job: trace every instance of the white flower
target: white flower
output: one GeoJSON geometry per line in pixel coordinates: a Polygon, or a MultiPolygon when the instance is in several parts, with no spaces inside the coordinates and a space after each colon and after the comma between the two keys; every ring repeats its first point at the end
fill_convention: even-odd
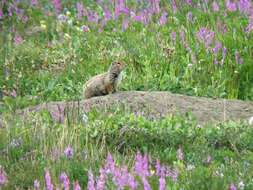
{"type": "Polygon", "coordinates": [[[195,169],[195,166],[190,164],[188,165],[187,166],[186,170],[189,171],[195,169]]]}
{"type": "Polygon", "coordinates": [[[253,125],[253,116],[249,118],[249,125],[253,125]]]}
{"type": "Polygon", "coordinates": [[[83,123],[87,123],[88,121],[88,117],[85,113],[82,115],[82,119],[83,123]]]}
{"type": "Polygon", "coordinates": [[[239,189],[243,190],[245,186],[245,185],[243,181],[240,181],[238,185],[239,189]]]}

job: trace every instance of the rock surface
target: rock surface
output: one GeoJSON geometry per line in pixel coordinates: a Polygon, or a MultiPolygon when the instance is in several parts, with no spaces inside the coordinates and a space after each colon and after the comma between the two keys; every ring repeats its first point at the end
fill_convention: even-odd
{"type": "Polygon", "coordinates": [[[18,115],[25,115],[31,112],[37,112],[43,110],[48,110],[55,121],[62,122],[66,116],[66,113],[77,113],[88,112],[93,108],[110,110],[113,108],[121,106],[130,111],[135,113],[148,112],[149,116],[154,114],[154,117],[160,117],[169,114],[180,114],[184,115],[189,112],[192,113],[200,124],[204,124],[210,122],[221,122],[229,120],[249,120],[249,118],[253,116],[253,102],[236,100],[215,99],[200,97],[196,97],[174,94],[167,92],[159,92],[130,91],[126,92],[117,92],[117,93],[105,96],[96,97],[89,99],[80,101],[64,102],[50,102],[17,111],[18,115]]]}

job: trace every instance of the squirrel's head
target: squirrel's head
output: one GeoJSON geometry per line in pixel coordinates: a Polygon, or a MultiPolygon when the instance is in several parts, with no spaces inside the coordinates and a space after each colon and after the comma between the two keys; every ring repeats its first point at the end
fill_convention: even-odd
{"type": "Polygon", "coordinates": [[[112,63],[109,70],[111,72],[119,74],[123,69],[124,69],[125,65],[123,62],[119,61],[116,61],[112,62],[112,63]]]}

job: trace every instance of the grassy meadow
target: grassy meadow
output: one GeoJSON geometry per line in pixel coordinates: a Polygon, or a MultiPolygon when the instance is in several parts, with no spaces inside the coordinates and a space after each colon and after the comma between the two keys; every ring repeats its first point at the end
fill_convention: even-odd
{"type": "Polygon", "coordinates": [[[107,189],[157,189],[188,190],[253,189],[253,128],[246,122],[229,122],[213,125],[200,125],[190,113],[186,115],[169,115],[159,120],[119,108],[111,110],[93,111],[84,116],[82,112],[77,118],[70,118],[62,123],[55,123],[47,112],[31,114],[27,120],[23,120],[14,114],[16,110],[46,102],[81,100],[83,85],[90,77],[107,70],[112,61],[120,60],[126,63],[122,82],[118,88],[122,91],[138,90],[149,91],[167,91],[188,95],[253,101],[253,3],[249,0],[168,0],[78,0],[1,0],[0,6],[0,115],[6,119],[5,127],[0,128],[0,189],[76,189],[100,190],[107,189]]]}

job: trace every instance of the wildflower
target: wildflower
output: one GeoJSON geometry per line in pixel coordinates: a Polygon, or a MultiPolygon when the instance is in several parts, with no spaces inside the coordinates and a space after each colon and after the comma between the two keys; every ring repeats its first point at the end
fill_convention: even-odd
{"type": "Polygon", "coordinates": [[[208,48],[213,42],[213,41],[215,34],[214,32],[204,27],[203,27],[196,33],[196,37],[200,42],[204,43],[206,48],[208,48]]]}
{"type": "Polygon", "coordinates": [[[149,1],[151,2],[151,10],[150,11],[152,15],[154,13],[157,14],[160,12],[160,0],[153,0],[149,1]]]}
{"type": "Polygon", "coordinates": [[[110,10],[106,7],[104,7],[103,10],[104,19],[106,22],[111,19],[111,15],[112,17],[110,10]]]}
{"type": "Polygon", "coordinates": [[[238,185],[238,188],[242,190],[244,189],[245,185],[243,181],[240,181],[238,185]]]}
{"type": "Polygon", "coordinates": [[[57,17],[57,18],[60,22],[64,22],[68,19],[67,18],[64,14],[59,14],[57,17]]]}
{"type": "Polygon", "coordinates": [[[237,2],[239,11],[243,14],[249,14],[249,13],[251,9],[252,4],[250,0],[240,0],[237,2]]]}
{"type": "Polygon", "coordinates": [[[20,147],[22,143],[22,138],[18,137],[20,138],[16,138],[12,139],[12,141],[10,143],[10,147],[15,148],[20,147]]]}
{"type": "Polygon", "coordinates": [[[189,22],[192,22],[193,20],[193,15],[191,11],[187,13],[186,17],[189,22]]]}
{"type": "Polygon", "coordinates": [[[98,13],[97,12],[89,11],[87,16],[88,18],[87,17],[89,23],[90,22],[97,24],[99,19],[98,13]]]}
{"type": "Polygon", "coordinates": [[[125,31],[129,26],[129,19],[128,18],[124,18],[122,22],[122,30],[125,31]]]}
{"type": "Polygon", "coordinates": [[[223,47],[222,56],[221,64],[222,64],[223,66],[224,62],[226,55],[227,50],[226,47],[223,47]]]}
{"type": "Polygon", "coordinates": [[[45,179],[46,189],[47,190],[53,190],[53,185],[51,181],[51,177],[48,169],[46,169],[44,179],[45,179]]]}
{"type": "Polygon", "coordinates": [[[165,190],[166,186],[165,173],[165,169],[163,166],[160,171],[159,186],[159,190],[165,190]]]}
{"type": "Polygon", "coordinates": [[[237,188],[232,182],[229,187],[229,190],[237,190],[237,188]]]}
{"type": "MultiPolygon", "coordinates": [[[[16,98],[17,97],[17,93],[15,89],[14,88],[10,94],[12,97],[16,98]]],[[[22,139],[21,138],[21,140],[22,140],[22,139]]]]}
{"type": "Polygon", "coordinates": [[[219,10],[219,6],[217,2],[215,1],[213,1],[212,6],[212,8],[214,12],[218,12],[219,10]]]}
{"type": "Polygon", "coordinates": [[[168,167],[166,167],[165,174],[165,176],[169,177],[175,182],[176,182],[179,174],[177,170],[176,169],[172,169],[168,167]]]}
{"type": "Polygon", "coordinates": [[[2,8],[0,6],[0,19],[3,19],[4,16],[2,8]]]}
{"type": "Polygon", "coordinates": [[[61,0],[52,0],[52,3],[54,7],[56,15],[57,14],[59,14],[60,13],[62,8],[61,5],[61,0]]]}
{"type": "MultiPolygon", "coordinates": [[[[88,121],[88,116],[84,113],[83,112],[82,119],[83,123],[87,123],[88,121]]],[[[82,31],[84,31],[83,29],[82,31]]]]}
{"type": "Polygon", "coordinates": [[[6,185],[8,181],[7,175],[6,174],[4,170],[1,166],[0,164],[0,187],[6,185]]]}
{"type": "Polygon", "coordinates": [[[88,173],[88,181],[87,190],[96,190],[95,187],[95,183],[93,174],[90,170],[88,173]]]}
{"type": "Polygon", "coordinates": [[[192,0],[186,0],[186,2],[188,5],[192,5],[192,0]]]}
{"type": "Polygon", "coordinates": [[[174,31],[172,31],[170,35],[171,39],[175,45],[176,42],[176,32],[174,31]]]}
{"type": "Polygon", "coordinates": [[[177,11],[177,5],[175,0],[172,0],[172,5],[173,13],[175,14],[177,11]]]}
{"type": "Polygon", "coordinates": [[[18,34],[15,34],[14,39],[14,43],[15,45],[19,45],[23,42],[23,38],[18,34]]]}
{"type": "Polygon", "coordinates": [[[72,158],[74,153],[73,152],[73,148],[69,146],[67,146],[64,151],[65,156],[68,158],[72,158]]]}
{"type": "Polygon", "coordinates": [[[83,25],[82,27],[81,25],[81,30],[84,32],[89,32],[90,30],[88,26],[87,25],[83,25]]]}
{"type": "Polygon", "coordinates": [[[77,18],[80,20],[82,17],[86,15],[86,11],[82,3],[78,2],[76,3],[77,13],[77,18]]]}
{"type": "Polygon", "coordinates": [[[81,188],[78,181],[75,181],[74,184],[74,188],[72,189],[77,190],[81,190],[81,188]]]}
{"type": "Polygon", "coordinates": [[[146,154],[143,156],[138,152],[135,159],[135,168],[134,166],[136,174],[138,174],[140,176],[149,176],[150,174],[148,168],[148,156],[146,154]]]}
{"type": "Polygon", "coordinates": [[[31,4],[32,6],[36,6],[38,4],[38,0],[31,0],[31,4]]]}
{"type": "Polygon", "coordinates": [[[107,173],[113,173],[115,169],[115,163],[113,159],[111,154],[109,153],[107,156],[105,167],[106,174],[107,173]]]}
{"type": "Polygon", "coordinates": [[[168,13],[164,11],[161,16],[159,22],[160,25],[162,25],[166,24],[167,20],[167,17],[168,13]]]}
{"type": "Polygon", "coordinates": [[[187,165],[186,169],[187,171],[191,171],[191,170],[195,169],[195,166],[191,164],[190,164],[188,165],[187,165]]]}
{"type": "Polygon", "coordinates": [[[64,190],[69,190],[70,186],[70,182],[68,177],[64,171],[62,174],[61,172],[60,178],[60,182],[63,184],[64,190]]]}
{"type": "Polygon", "coordinates": [[[249,118],[249,125],[253,125],[253,116],[249,118]]]}
{"type": "Polygon", "coordinates": [[[183,148],[179,148],[177,151],[177,159],[179,160],[183,160],[184,159],[184,155],[182,149],[183,148]]]}
{"type": "Polygon", "coordinates": [[[34,188],[35,190],[39,190],[40,188],[40,184],[38,180],[36,179],[34,182],[34,188]]]}
{"type": "Polygon", "coordinates": [[[100,170],[100,175],[97,182],[96,190],[104,190],[105,189],[106,175],[105,171],[102,167],[100,170]]]}
{"type": "Polygon", "coordinates": [[[231,2],[230,0],[226,0],[226,7],[228,11],[233,12],[237,10],[237,7],[235,2],[231,2]]]}
{"type": "Polygon", "coordinates": [[[253,29],[253,22],[250,22],[245,29],[245,31],[248,35],[253,29]]]}

